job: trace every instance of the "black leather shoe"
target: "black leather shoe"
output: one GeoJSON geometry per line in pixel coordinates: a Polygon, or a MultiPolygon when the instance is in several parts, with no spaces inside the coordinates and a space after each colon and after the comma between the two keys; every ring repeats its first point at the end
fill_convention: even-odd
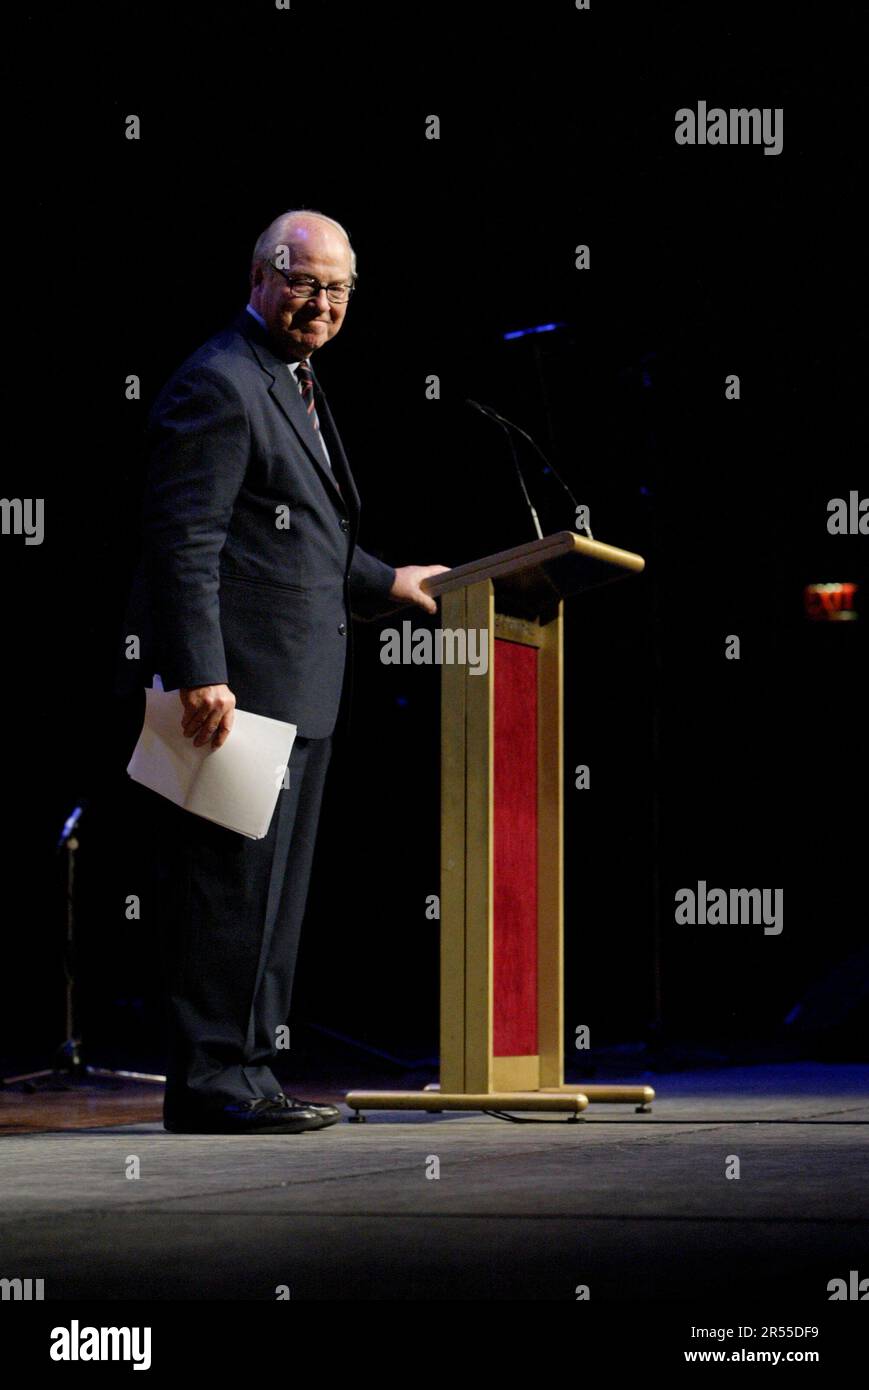
{"type": "Polygon", "coordinates": [[[281,1091],[269,1098],[273,1102],[284,1107],[285,1113],[292,1114],[297,1113],[301,1110],[313,1112],[317,1119],[316,1128],[323,1128],[335,1123],[340,1119],[340,1110],[333,1105],[317,1103],[288,1096],[281,1091]]]}
{"type": "Polygon", "coordinates": [[[164,1117],[164,1129],[173,1133],[223,1134],[295,1133],[322,1128],[322,1122],[313,1109],[300,1104],[289,1108],[275,1101],[260,1098],[248,1101],[236,1102],[210,1110],[164,1117]]]}

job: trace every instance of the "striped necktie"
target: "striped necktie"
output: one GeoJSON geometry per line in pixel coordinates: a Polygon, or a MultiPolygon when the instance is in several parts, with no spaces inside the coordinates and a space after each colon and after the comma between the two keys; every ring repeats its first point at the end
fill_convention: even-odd
{"type": "Polygon", "coordinates": [[[307,362],[303,361],[299,363],[296,373],[296,377],[302,397],[310,422],[315,430],[319,431],[320,427],[315,405],[313,379],[313,372],[307,362]]]}
{"type": "MultiPolygon", "coordinates": [[[[313,374],[312,369],[306,361],[301,361],[297,367],[296,376],[302,398],[309,419],[314,429],[319,435],[324,455],[324,460],[334,476],[334,470],[325,449],[315,405],[313,374]]],[[[339,493],[343,498],[343,494],[336,478],[335,485],[339,493]]]]}

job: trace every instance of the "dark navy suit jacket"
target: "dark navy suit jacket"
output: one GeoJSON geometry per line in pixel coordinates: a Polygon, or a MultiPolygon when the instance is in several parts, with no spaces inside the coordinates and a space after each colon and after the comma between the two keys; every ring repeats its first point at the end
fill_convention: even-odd
{"type": "Polygon", "coordinates": [[[356,545],[361,503],[326,399],[315,383],[317,413],[333,465],[330,469],[287,364],[275,354],[261,325],[244,310],[233,324],[190,356],[160,392],[148,421],[149,466],[143,512],[143,552],[125,617],[116,688],[121,695],[151,684],[152,673],[159,672],[165,690],[224,683],[233,691],[239,708],[294,723],[300,737],[322,738],[334,731],[350,661],[351,615],[374,618],[402,606],[388,597],[396,571],[356,545]],[[129,635],[140,637],[140,659],[127,660],[129,635]]]}

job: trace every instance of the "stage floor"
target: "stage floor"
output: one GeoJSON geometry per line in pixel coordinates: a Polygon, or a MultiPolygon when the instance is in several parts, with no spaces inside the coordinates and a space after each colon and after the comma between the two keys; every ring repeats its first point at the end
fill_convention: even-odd
{"type": "Polygon", "coordinates": [[[257,1138],[172,1136],[162,1130],[157,1093],[74,1099],[39,1098],[3,1095],[0,1113],[9,1124],[0,1149],[0,1276],[45,1278],[45,1299],[275,1299],[277,1286],[286,1286],[292,1299],[360,1300],[576,1299],[576,1286],[587,1284],[592,1300],[794,1300],[806,1307],[827,1302],[827,1283],[855,1269],[867,1277],[869,1092],[866,1066],[791,1064],[661,1074],[631,1071],[610,1079],[654,1085],[659,1097],[648,1116],[614,1105],[592,1105],[578,1125],[555,1119],[519,1125],[484,1116],[372,1112],[364,1125],[341,1123],[321,1132],[257,1138]],[[44,1130],[22,1133],[39,1113],[44,1130]],[[126,1177],[136,1157],[140,1176],[126,1177]]]}

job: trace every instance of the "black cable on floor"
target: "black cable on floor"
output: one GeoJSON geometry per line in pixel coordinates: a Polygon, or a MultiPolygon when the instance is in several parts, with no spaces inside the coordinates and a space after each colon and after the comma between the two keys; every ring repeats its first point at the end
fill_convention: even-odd
{"type": "Polygon", "coordinates": [[[535,1119],[524,1116],[519,1116],[502,1111],[492,1110],[483,1110],[482,1113],[498,1119],[506,1120],[515,1123],[541,1124],[564,1123],[576,1123],[581,1117],[577,1114],[569,1115],[567,1119],[563,1121],[558,1121],[535,1119]]]}

